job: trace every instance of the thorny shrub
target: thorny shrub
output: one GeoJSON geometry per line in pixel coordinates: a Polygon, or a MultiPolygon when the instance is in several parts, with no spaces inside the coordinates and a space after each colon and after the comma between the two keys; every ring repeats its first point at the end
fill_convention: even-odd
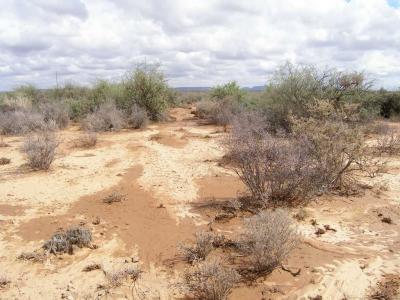
{"type": "Polygon", "coordinates": [[[55,157],[56,151],[57,146],[58,147],[59,143],[56,136],[53,132],[49,131],[46,131],[31,135],[26,138],[22,147],[23,152],[25,153],[28,159],[30,167],[36,170],[48,170],[55,157]]]}

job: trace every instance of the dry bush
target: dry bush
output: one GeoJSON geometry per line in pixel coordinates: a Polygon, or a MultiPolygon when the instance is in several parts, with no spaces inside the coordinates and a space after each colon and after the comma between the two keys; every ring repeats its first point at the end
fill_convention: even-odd
{"type": "Polygon", "coordinates": [[[146,127],[148,123],[148,118],[147,111],[139,106],[135,104],[131,109],[131,113],[129,118],[128,121],[130,126],[135,129],[141,129],[146,127]]]}
{"type": "Polygon", "coordinates": [[[87,115],[85,119],[83,120],[82,125],[83,129],[90,131],[96,132],[105,131],[117,131],[124,127],[124,119],[123,112],[117,109],[113,103],[107,102],[101,105],[100,105],[98,109],[93,113],[87,115]]]}
{"type": "Polygon", "coordinates": [[[119,193],[114,191],[114,192],[107,196],[102,199],[103,203],[111,204],[115,202],[120,202],[125,199],[125,195],[119,193]]]}
{"type": "Polygon", "coordinates": [[[370,156],[370,152],[366,144],[362,128],[355,119],[357,114],[350,113],[357,107],[345,105],[342,107],[337,108],[331,103],[327,101],[315,101],[317,102],[308,108],[311,115],[307,118],[296,118],[292,116],[291,119],[294,135],[308,140],[310,145],[309,149],[317,167],[318,179],[322,189],[350,189],[354,188],[357,174],[366,174],[369,176],[373,176],[382,169],[382,163],[370,156]]]}
{"type": "Polygon", "coordinates": [[[70,120],[69,118],[68,107],[64,104],[66,103],[58,102],[44,102],[39,104],[39,111],[42,116],[45,123],[54,122],[56,126],[60,129],[66,128],[68,125],[70,120]]]}
{"type": "Polygon", "coordinates": [[[8,158],[2,157],[0,159],[0,165],[6,165],[10,163],[12,161],[8,158]]]}
{"type": "Polygon", "coordinates": [[[110,286],[112,287],[116,287],[121,286],[126,279],[130,279],[131,281],[135,282],[139,279],[142,272],[142,270],[136,265],[132,266],[128,266],[116,271],[110,272],[106,272],[106,276],[110,286]]]}
{"type": "Polygon", "coordinates": [[[27,156],[30,165],[33,169],[38,170],[48,170],[55,157],[56,151],[57,146],[58,147],[59,143],[56,136],[53,132],[47,131],[28,136],[25,140],[23,145],[22,150],[27,156]]]}
{"type": "Polygon", "coordinates": [[[217,108],[217,103],[214,101],[206,100],[204,100],[197,103],[196,104],[196,108],[195,112],[194,112],[197,117],[201,119],[206,119],[213,115],[215,111],[217,108]]]}
{"type": "Polygon", "coordinates": [[[56,232],[48,241],[46,241],[43,247],[48,253],[58,254],[59,253],[66,253],[73,254],[73,246],[75,245],[80,248],[85,247],[91,247],[92,235],[90,230],[86,228],[82,227],[73,227],[65,231],[56,232]]]}
{"type": "Polygon", "coordinates": [[[187,271],[184,275],[184,288],[187,294],[195,299],[216,300],[222,300],[227,299],[233,287],[240,279],[239,274],[232,268],[224,265],[224,263],[219,259],[214,258],[197,264],[187,271]]]}
{"type": "Polygon", "coordinates": [[[179,249],[183,256],[184,256],[185,260],[191,263],[205,259],[209,253],[213,250],[214,246],[214,242],[215,236],[213,233],[207,232],[197,232],[195,235],[195,245],[179,245],[179,249]]]}
{"type": "Polygon", "coordinates": [[[400,153],[400,135],[398,131],[394,129],[388,129],[385,133],[379,136],[377,140],[376,149],[379,153],[386,153],[391,155],[398,154],[400,153]]]}
{"type": "Polygon", "coordinates": [[[246,117],[242,117],[234,122],[231,135],[227,143],[230,156],[233,162],[233,168],[252,194],[252,199],[255,204],[263,206],[270,203],[276,205],[291,205],[304,200],[318,188],[316,177],[317,177],[315,165],[309,150],[310,146],[307,140],[303,139],[293,139],[278,137],[274,137],[267,133],[261,121],[257,121],[256,118],[246,117]]]}
{"type": "Polygon", "coordinates": [[[3,133],[5,135],[15,135],[28,133],[34,131],[40,131],[46,129],[46,124],[43,119],[42,115],[38,113],[23,109],[17,109],[12,111],[0,112],[0,133],[3,133]]]}
{"type": "Polygon", "coordinates": [[[84,148],[93,148],[97,143],[97,134],[96,132],[86,131],[85,133],[81,134],[77,140],[75,142],[74,140],[75,147],[84,148]]]}
{"type": "Polygon", "coordinates": [[[279,265],[285,259],[298,243],[298,235],[296,231],[292,220],[286,211],[280,209],[273,211],[265,211],[246,220],[243,234],[239,243],[239,251],[245,255],[245,266],[244,270],[247,270],[254,274],[265,274],[270,272],[279,265]]]}

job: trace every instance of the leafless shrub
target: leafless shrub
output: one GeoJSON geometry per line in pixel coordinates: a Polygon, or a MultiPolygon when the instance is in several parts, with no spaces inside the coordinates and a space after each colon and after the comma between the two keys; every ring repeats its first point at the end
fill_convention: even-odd
{"type": "Polygon", "coordinates": [[[195,299],[216,300],[222,300],[227,299],[233,287],[240,279],[239,274],[232,268],[224,265],[222,261],[214,258],[197,264],[185,273],[184,278],[184,286],[187,293],[188,294],[195,299]]]}
{"type": "Polygon", "coordinates": [[[128,121],[131,127],[135,129],[145,128],[147,125],[149,120],[148,119],[147,111],[139,106],[135,104],[131,109],[131,112],[130,117],[128,121]]]}
{"type": "Polygon", "coordinates": [[[6,287],[8,287],[6,286],[12,282],[6,277],[7,276],[2,275],[0,277],[0,289],[2,289],[6,287]]]}
{"type": "Polygon", "coordinates": [[[308,108],[310,115],[308,118],[299,118],[291,117],[292,127],[295,136],[299,136],[307,139],[310,145],[309,149],[315,165],[317,169],[318,179],[323,189],[339,189],[344,190],[352,189],[357,181],[355,177],[359,174],[365,174],[372,177],[382,170],[383,163],[370,156],[370,152],[366,144],[362,129],[357,122],[351,120],[351,111],[356,108],[344,105],[342,108],[338,109],[331,102],[319,100],[308,108]]]}
{"type": "Polygon", "coordinates": [[[0,132],[6,135],[14,135],[23,134],[34,131],[40,131],[46,129],[46,124],[43,119],[42,115],[38,113],[23,109],[17,109],[19,110],[8,111],[0,113],[0,132]]]}
{"type": "Polygon", "coordinates": [[[106,276],[109,283],[111,287],[117,287],[122,285],[125,280],[129,279],[134,282],[135,282],[139,279],[142,272],[142,270],[136,265],[132,266],[128,266],[116,271],[110,272],[106,272],[106,276]]]}
{"type": "Polygon", "coordinates": [[[59,102],[44,102],[40,104],[38,109],[45,123],[54,122],[59,129],[62,129],[67,127],[69,123],[69,116],[68,109],[65,103],[59,102]]]}
{"type": "Polygon", "coordinates": [[[233,126],[231,136],[228,142],[228,148],[233,164],[233,168],[252,194],[252,199],[254,202],[262,205],[269,203],[276,205],[291,205],[298,201],[303,201],[318,188],[316,177],[316,169],[309,150],[310,145],[306,139],[294,139],[274,137],[267,133],[261,125],[256,123],[251,126],[248,119],[244,118],[240,121],[236,121],[233,126]]]}
{"type": "Polygon", "coordinates": [[[27,156],[29,164],[32,168],[36,170],[40,169],[44,170],[48,170],[55,157],[56,151],[57,146],[58,147],[59,143],[54,133],[49,131],[43,132],[28,136],[24,142],[22,149],[27,156]]]}
{"type": "Polygon", "coordinates": [[[91,247],[92,235],[89,229],[82,227],[74,227],[69,229],[65,232],[63,231],[57,232],[47,241],[44,243],[43,248],[49,253],[55,254],[62,253],[66,253],[73,254],[73,246],[75,245],[80,248],[85,247],[91,247]]]}
{"type": "Polygon", "coordinates": [[[400,153],[400,136],[399,132],[393,129],[389,129],[387,132],[379,136],[377,140],[376,149],[379,153],[386,153],[392,155],[400,153]]]}
{"type": "Polygon", "coordinates": [[[94,113],[87,115],[83,121],[82,126],[85,130],[97,132],[102,131],[118,131],[123,127],[124,123],[123,113],[115,107],[113,103],[108,102],[101,105],[94,113]]]}
{"type": "Polygon", "coordinates": [[[8,158],[2,157],[0,159],[0,165],[6,165],[10,163],[12,161],[8,158]]]}
{"type": "Polygon", "coordinates": [[[111,204],[115,202],[121,202],[125,197],[126,196],[115,191],[109,195],[103,198],[102,200],[104,203],[111,204]]]}
{"type": "Polygon", "coordinates": [[[195,235],[195,245],[179,245],[179,249],[186,261],[192,263],[196,261],[204,260],[207,256],[213,249],[213,244],[215,236],[211,232],[197,232],[195,235]]]}
{"type": "Polygon", "coordinates": [[[263,274],[271,272],[275,268],[286,258],[296,245],[298,241],[298,236],[294,227],[292,220],[285,210],[280,209],[273,211],[265,211],[246,220],[243,234],[239,243],[239,251],[246,255],[246,262],[250,267],[244,267],[254,274],[263,274]]]}
{"type": "Polygon", "coordinates": [[[81,134],[77,140],[75,142],[74,140],[75,147],[84,148],[90,148],[94,147],[97,143],[97,134],[96,132],[86,131],[85,133],[81,134]]]}

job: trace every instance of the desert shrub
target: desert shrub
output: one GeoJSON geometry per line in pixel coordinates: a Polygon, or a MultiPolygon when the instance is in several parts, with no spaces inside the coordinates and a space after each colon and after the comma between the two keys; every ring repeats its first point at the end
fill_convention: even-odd
{"type": "Polygon", "coordinates": [[[5,165],[10,163],[11,161],[10,159],[5,157],[1,157],[0,160],[0,165],[5,165]]]}
{"type": "Polygon", "coordinates": [[[56,232],[48,241],[46,241],[43,247],[48,253],[56,254],[61,253],[67,253],[72,254],[74,245],[80,248],[85,247],[91,247],[92,235],[90,230],[84,227],[73,227],[65,231],[56,232]]]}
{"type": "Polygon", "coordinates": [[[3,134],[8,135],[15,135],[28,133],[34,131],[40,131],[46,129],[46,124],[43,119],[42,115],[36,112],[29,111],[25,109],[16,109],[12,111],[8,111],[0,113],[0,130],[3,134]]]}
{"type": "Polygon", "coordinates": [[[46,256],[43,252],[37,251],[33,251],[35,252],[24,252],[20,254],[17,258],[17,259],[25,261],[38,262],[44,262],[46,256]]]}
{"type": "Polygon", "coordinates": [[[207,232],[199,232],[195,234],[195,245],[179,245],[179,249],[186,261],[192,263],[197,261],[204,260],[207,256],[213,249],[214,238],[214,234],[207,232]]]}
{"type": "Polygon", "coordinates": [[[86,131],[85,133],[81,134],[77,140],[75,142],[74,140],[75,147],[86,148],[90,148],[94,147],[97,143],[97,134],[96,132],[86,131]]]}
{"type": "Polygon", "coordinates": [[[298,242],[298,235],[294,227],[292,220],[286,211],[278,209],[274,211],[268,210],[245,220],[244,232],[239,242],[239,251],[246,255],[245,268],[256,274],[268,273],[281,264],[282,261],[287,258],[290,252],[294,249],[298,242]]]}
{"type": "Polygon", "coordinates": [[[134,71],[127,73],[122,83],[124,90],[124,96],[118,103],[118,105],[126,110],[128,110],[135,104],[146,109],[150,119],[155,121],[161,119],[165,110],[167,107],[171,99],[171,93],[163,74],[157,65],[153,65],[141,64],[134,71]]]}
{"type": "Polygon", "coordinates": [[[268,117],[269,122],[272,129],[276,130],[280,128],[290,131],[290,125],[289,114],[293,114],[297,117],[306,117],[309,115],[308,108],[318,99],[325,99],[337,106],[346,103],[357,103],[362,102],[366,94],[370,90],[371,83],[362,73],[350,72],[339,72],[333,69],[320,70],[313,66],[303,65],[294,65],[290,63],[286,63],[279,68],[270,80],[270,84],[265,91],[260,104],[268,117]]]}
{"type": "Polygon", "coordinates": [[[237,81],[232,81],[223,85],[219,85],[212,88],[210,93],[211,97],[217,99],[217,100],[221,100],[227,97],[230,97],[237,101],[243,100],[244,96],[244,92],[236,82],[237,81]]]}
{"type": "Polygon", "coordinates": [[[288,137],[274,137],[267,133],[261,120],[252,124],[250,123],[252,118],[243,117],[236,120],[233,127],[232,132],[227,144],[230,156],[233,162],[233,167],[235,171],[251,193],[254,204],[263,206],[267,204],[280,205],[291,205],[307,199],[318,187],[318,183],[316,169],[314,161],[309,149],[310,145],[306,139],[291,139],[288,137]]]}
{"type": "Polygon", "coordinates": [[[195,299],[216,300],[222,300],[227,299],[234,285],[240,280],[239,274],[232,268],[224,265],[224,263],[219,259],[214,258],[197,264],[194,266],[184,274],[184,288],[187,294],[188,294],[195,299]]]}
{"type": "Polygon", "coordinates": [[[54,133],[49,131],[47,131],[31,135],[26,138],[22,147],[22,151],[26,154],[30,166],[34,169],[39,170],[48,170],[55,157],[56,149],[59,144],[56,137],[54,133]]]}
{"type": "Polygon", "coordinates": [[[132,106],[130,115],[128,119],[128,122],[131,127],[135,129],[144,128],[147,126],[148,122],[148,118],[147,111],[136,104],[132,106]]]}
{"type": "Polygon", "coordinates": [[[376,150],[380,153],[386,153],[391,154],[391,155],[400,153],[400,135],[398,131],[392,128],[389,128],[386,132],[380,135],[377,139],[376,146],[376,150]]]}
{"type": "Polygon", "coordinates": [[[122,285],[125,280],[129,279],[134,282],[135,282],[139,279],[142,272],[139,266],[135,265],[133,266],[128,266],[113,272],[106,272],[106,277],[111,287],[117,287],[122,285]]]}
{"type": "Polygon", "coordinates": [[[197,102],[196,105],[195,115],[201,119],[206,119],[213,115],[215,110],[217,109],[217,104],[215,101],[207,100],[202,100],[204,101],[197,102]]]}
{"type": "Polygon", "coordinates": [[[38,108],[42,116],[45,123],[47,123],[54,122],[59,129],[62,129],[67,127],[69,123],[69,118],[68,107],[62,102],[42,102],[44,103],[40,103],[38,108]]]}
{"type": "Polygon", "coordinates": [[[400,115],[400,93],[399,91],[395,92],[389,92],[384,90],[380,90],[375,96],[374,101],[375,103],[379,108],[380,115],[385,118],[389,118],[394,117],[400,115]]]}
{"type": "Polygon", "coordinates": [[[306,138],[309,142],[311,155],[315,161],[314,165],[316,166],[319,180],[321,185],[324,189],[341,188],[351,188],[355,182],[357,173],[363,173],[371,175],[379,171],[380,163],[369,155],[368,149],[362,129],[358,124],[357,120],[350,120],[352,105],[346,105],[336,108],[332,102],[319,100],[309,107],[310,115],[308,118],[301,118],[291,117],[292,127],[295,136],[300,136],[306,138]]]}
{"type": "Polygon", "coordinates": [[[116,108],[116,106],[112,103],[108,102],[99,106],[99,107],[94,113],[88,114],[82,123],[82,127],[86,130],[95,132],[104,131],[118,131],[123,127],[124,123],[124,117],[122,112],[116,108]]]}
{"type": "Polygon", "coordinates": [[[241,103],[237,101],[231,97],[228,96],[218,101],[212,101],[208,100],[197,103],[196,108],[196,114],[199,118],[208,120],[212,124],[223,126],[226,129],[227,126],[232,123],[236,115],[240,114],[243,110],[241,103]]]}

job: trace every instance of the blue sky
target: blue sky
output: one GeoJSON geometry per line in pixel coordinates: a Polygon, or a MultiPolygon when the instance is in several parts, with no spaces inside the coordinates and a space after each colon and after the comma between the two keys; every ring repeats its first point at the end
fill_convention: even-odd
{"type": "Polygon", "coordinates": [[[355,70],[364,71],[374,79],[377,87],[398,88],[400,84],[400,0],[298,0],[206,0],[198,1],[176,0],[72,0],[59,2],[52,0],[3,0],[0,12],[0,90],[8,90],[22,84],[30,83],[42,88],[54,86],[56,72],[60,83],[70,82],[82,84],[91,84],[98,78],[117,80],[128,70],[143,60],[160,63],[172,86],[209,86],[233,80],[247,86],[265,84],[279,65],[287,61],[333,67],[343,70],[355,70]]]}

